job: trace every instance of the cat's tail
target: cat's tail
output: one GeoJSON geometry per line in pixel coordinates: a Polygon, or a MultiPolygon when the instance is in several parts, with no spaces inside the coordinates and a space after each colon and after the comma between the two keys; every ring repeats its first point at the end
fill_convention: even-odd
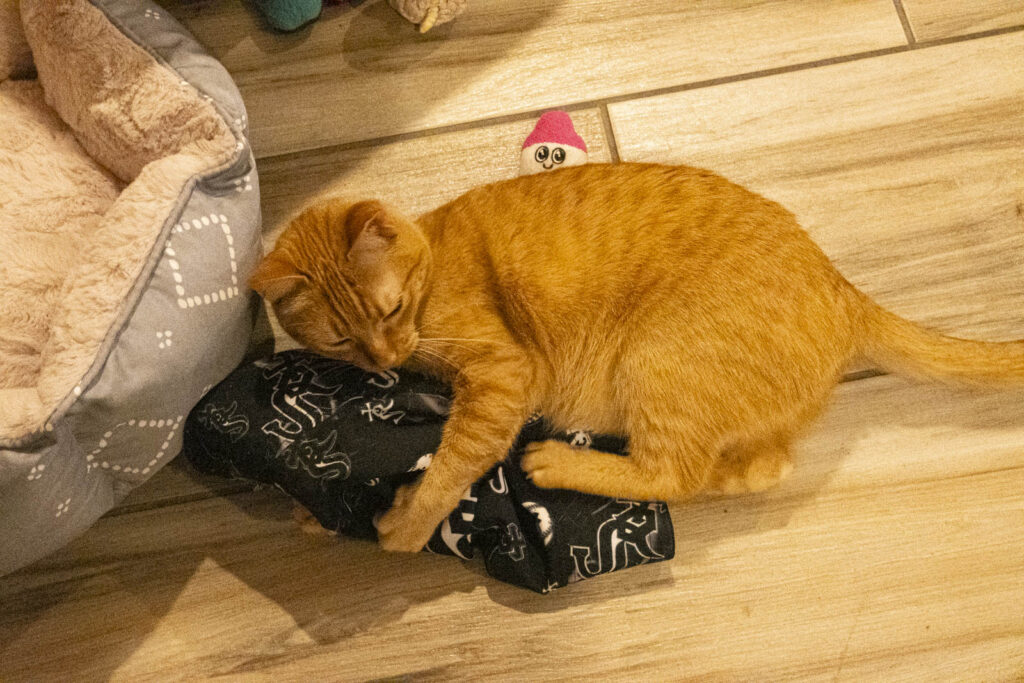
{"type": "Polygon", "coordinates": [[[861,293],[857,292],[863,314],[864,325],[861,351],[866,357],[886,370],[919,378],[978,385],[1024,386],[1024,341],[992,342],[972,341],[941,335],[902,318],[884,309],[861,293]]]}

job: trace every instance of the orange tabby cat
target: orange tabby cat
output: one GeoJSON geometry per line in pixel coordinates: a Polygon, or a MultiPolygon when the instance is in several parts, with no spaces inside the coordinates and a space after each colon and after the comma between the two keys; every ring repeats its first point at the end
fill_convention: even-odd
{"type": "Polygon", "coordinates": [[[502,182],[476,189],[412,222],[381,202],[328,200],[311,206],[292,222],[250,282],[271,302],[282,325],[294,338],[317,352],[375,370],[401,365],[436,375],[453,384],[454,398],[438,452],[419,483],[403,488],[379,524],[381,545],[390,550],[418,551],[469,485],[505,456],[523,421],[536,410],[557,426],[629,435],[630,456],[621,457],[549,441],[532,446],[522,464],[537,485],[627,498],[680,500],[707,488],[728,492],[764,489],[790,471],[789,444],[795,433],[820,410],[850,360],[861,354],[887,368],[935,378],[1017,382],[1024,380],[1024,344],[963,341],[935,334],[884,311],[846,281],[785,209],[712,173],[687,167],[594,164],[502,182]]]}

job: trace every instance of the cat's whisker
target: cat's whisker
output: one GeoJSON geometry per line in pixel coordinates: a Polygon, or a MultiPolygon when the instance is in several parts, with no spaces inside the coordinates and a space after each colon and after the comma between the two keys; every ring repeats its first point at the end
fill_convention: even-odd
{"type": "Polygon", "coordinates": [[[268,284],[271,283],[286,280],[291,280],[296,279],[303,280],[307,279],[306,276],[297,274],[295,275],[288,275],[271,278],[261,281],[268,284]]]}
{"type": "Polygon", "coordinates": [[[454,367],[455,365],[453,361],[446,356],[436,351],[429,349],[421,348],[413,353],[421,353],[423,358],[433,359],[444,362],[454,367]]]}
{"type": "Polygon", "coordinates": [[[440,343],[455,347],[478,354],[483,353],[483,351],[477,348],[475,349],[458,342],[473,342],[498,346],[506,346],[498,342],[494,342],[487,340],[455,338],[421,338],[420,342],[433,342],[440,343]]]}
{"type": "Polygon", "coordinates": [[[473,353],[478,355],[484,353],[479,349],[475,349],[465,346],[449,342],[447,342],[448,345],[465,351],[473,353]]]}
{"type": "Polygon", "coordinates": [[[422,353],[426,355],[430,355],[438,357],[444,357],[442,353],[437,350],[421,344],[414,349],[413,353],[422,353]]]}
{"type": "Polygon", "coordinates": [[[422,341],[462,342],[471,342],[503,346],[507,345],[501,342],[483,339],[446,337],[432,337],[430,338],[421,338],[422,341]]]}
{"type": "Polygon", "coordinates": [[[448,363],[454,367],[455,363],[445,354],[439,350],[426,345],[420,344],[415,350],[421,352],[424,354],[438,359],[448,363]]]}
{"type": "Polygon", "coordinates": [[[458,369],[455,363],[446,357],[426,349],[417,348],[410,356],[425,363],[438,362],[443,363],[456,370],[458,369]]]}

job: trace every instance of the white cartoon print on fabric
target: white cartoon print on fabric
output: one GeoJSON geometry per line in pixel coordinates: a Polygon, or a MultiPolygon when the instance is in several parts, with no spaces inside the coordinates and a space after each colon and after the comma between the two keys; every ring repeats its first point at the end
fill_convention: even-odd
{"type": "Polygon", "coordinates": [[[586,449],[591,447],[592,443],[592,438],[590,434],[587,430],[579,429],[571,429],[566,431],[566,435],[572,438],[571,439],[570,446],[576,449],[586,449]]]}
{"type": "Polygon", "coordinates": [[[294,470],[301,469],[319,482],[321,487],[325,489],[329,481],[348,479],[351,473],[351,460],[349,454],[336,449],[338,434],[337,430],[333,430],[321,440],[307,439],[294,444],[282,453],[287,468],[294,470]]]}
{"type": "Polygon", "coordinates": [[[658,532],[658,514],[663,503],[644,503],[635,501],[616,499],[603,506],[592,514],[596,515],[608,511],[611,515],[598,526],[594,547],[572,545],[569,550],[575,564],[575,572],[571,580],[575,581],[662,558],[655,548],[658,532]]]}
{"type": "Polygon", "coordinates": [[[335,383],[320,374],[311,362],[304,361],[290,365],[282,362],[269,362],[261,365],[264,379],[274,381],[270,402],[276,416],[261,426],[262,433],[276,437],[279,442],[278,454],[283,452],[297,439],[304,429],[317,427],[324,419],[333,414],[343,405],[365,399],[362,395],[351,396],[339,404],[335,397],[343,385],[339,382],[335,383]]]}
{"type": "Polygon", "coordinates": [[[394,424],[399,424],[400,420],[405,416],[405,412],[400,410],[392,410],[394,403],[394,399],[376,399],[367,402],[361,412],[371,423],[375,419],[383,421],[388,421],[393,419],[394,424]]]}
{"type": "Polygon", "coordinates": [[[472,486],[464,492],[456,509],[457,514],[450,514],[442,524],[440,534],[442,541],[451,552],[462,559],[469,559],[472,555],[472,524],[475,520],[478,497],[473,494],[472,486]]]}
{"type": "Polygon", "coordinates": [[[377,387],[386,389],[391,388],[399,383],[399,377],[397,372],[393,370],[384,370],[367,379],[367,383],[377,387]]]}
{"type": "Polygon", "coordinates": [[[538,503],[530,501],[523,501],[522,506],[537,518],[538,526],[542,539],[544,545],[550,545],[553,537],[553,527],[550,514],[546,507],[538,503]]]}
{"type": "Polygon", "coordinates": [[[229,436],[233,443],[238,441],[248,433],[250,427],[248,417],[239,411],[237,401],[233,401],[230,405],[223,407],[210,403],[203,406],[201,410],[197,412],[194,419],[201,425],[207,428],[229,436]]]}

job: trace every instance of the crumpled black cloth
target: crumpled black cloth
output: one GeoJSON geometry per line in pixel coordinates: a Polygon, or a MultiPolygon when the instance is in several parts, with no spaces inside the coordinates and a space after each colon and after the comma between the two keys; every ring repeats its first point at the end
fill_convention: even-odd
{"type": "MultiPolygon", "coordinates": [[[[375,539],[374,517],[389,507],[396,488],[412,480],[427,466],[440,441],[451,391],[439,381],[406,371],[375,374],[304,351],[287,351],[241,366],[205,396],[190,414],[185,425],[183,453],[199,471],[275,485],[306,506],[325,528],[356,537],[375,539]]],[[[636,565],[668,559],[674,555],[674,533],[665,503],[639,502],[536,487],[525,476],[519,464],[527,443],[554,438],[604,451],[623,453],[625,440],[583,432],[555,433],[538,417],[526,424],[506,459],[473,485],[430,540],[425,550],[469,559],[479,551],[489,574],[508,583],[542,592],[580,580],[636,565]]]]}

